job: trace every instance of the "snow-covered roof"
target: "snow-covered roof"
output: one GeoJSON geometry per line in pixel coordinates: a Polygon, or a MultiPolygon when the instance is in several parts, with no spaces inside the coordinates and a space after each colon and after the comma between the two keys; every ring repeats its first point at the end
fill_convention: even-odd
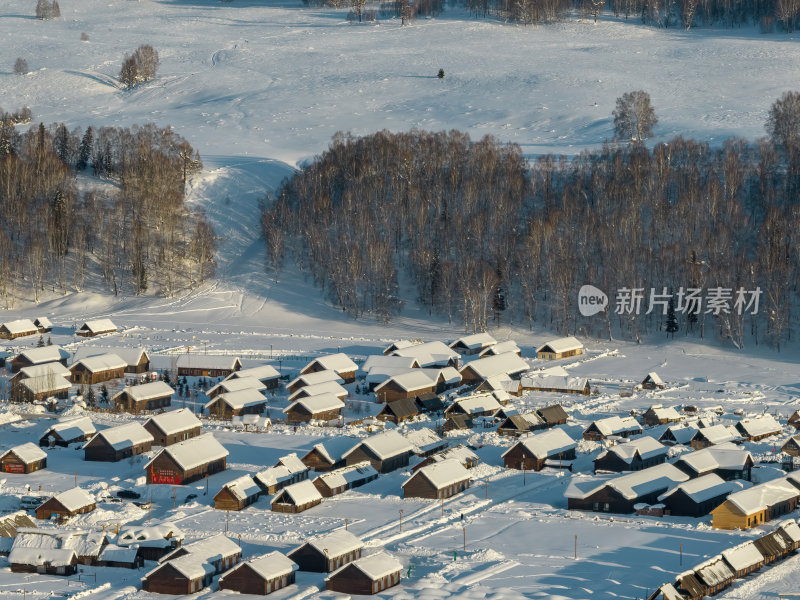
{"type": "Polygon", "coordinates": [[[694,571],[708,586],[715,586],[735,578],[735,573],[731,570],[729,566],[723,559],[721,555],[718,555],[695,567],[694,571]]]}
{"type": "Polygon", "coordinates": [[[377,580],[402,570],[403,566],[399,560],[383,551],[378,553],[358,559],[341,567],[329,575],[326,579],[326,581],[334,577],[343,570],[349,567],[354,567],[363,573],[371,580],[377,580]]]}
{"type": "Polygon", "coordinates": [[[414,429],[403,432],[403,435],[414,448],[415,453],[424,452],[442,445],[448,443],[432,430],[426,426],[418,429],[414,429]]]}
{"type": "Polygon", "coordinates": [[[489,346],[480,352],[479,356],[484,357],[509,352],[513,352],[519,354],[521,350],[514,340],[508,340],[507,341],[499,342],[489,346]]]}
{"type": "Polygon", "coordinates": [[[117,327],[109,318],[102,318],[101,319],[87,320],[79,329],[80,331],[99,332],[116,331],[117,327]]]}
{"type": "Polygon", "coordinates": [[[46,317],[38,317],[34,320],[34,324],[42,328],[52,328],[53,326],[52,322],[46,317]]]}
{"type": "Polygon", "coordinates": [[[331,557],[335,557],[362,549],[365,545],[358,537],[346,530],[340,529],[318,537],[309,539],[306,543],[321,553],[327,551],[327,555],[331,557]]]}
{"type": "Polygon", "coordinates": [[[459,398],[455,401],[466,414],[471,414],[489,412],[493,413],[501,408],[501,406],[494,395],[490,393],[476,394],[467,397],[459,398]]]}
{"type": "Polygon", "coordinates": [[[225,484],[222,488],[227,488],[230,493],[236,498],[243,501],[250,497],[258,495],[261,491],[260,487],[256,484],[251,476],[247,475],[243,475],[225,484]]]}
{"type": "Polygon", "coordinates": [[[732,426],[728,426],[721,424],[700,428],[692,439],[704,439],[713,444],[719,444],[741,439],[741,434],[732,426]]]}
{"type": "Polygon", "coordinates": [[[800,527],[797,522],[792,519],[788,519],[780,523],[779,530],[783,532],[791,541],[796,542],[800,542],[800,527]]]}
{"type": "Polygon", "coordinates": [[[25,463],[28,464],[36,462],[47,458],[47,454],[37,445],[31,442],[27,442],[13,447],[0,455],[0,461],[7,455],[12,453],[25,463]]]}
{"type": "Polygon", "coordinates": [[[183,532],[170,522],[163,522],[159,524],[145,527],[137,526],[128,526],[122,529],[117,538],[116,543],[121,546],[139,545],[145,547],[155,547],[168,548],[171,544],[170,539],[183,540],[184,536],[183,532]]]}
{"type": "Polygon", "coordinates": [[[436,383],[431,377],[420,369],[412,369],[404,373],[392,376],[375,387],[375,392],[379,394],[384,388],[392,384],[407,392],[411,392],[423,389],[435,387],[436,383]]]}
{"type": "Polygon", "coordinates": [[[47,375],[43,376],[20,380],[19,384],[34,394],[42,394],[62,392],[70,389],[72,385],[69,381],[62,376],[56,375],[47,375]]]}
{"type": "Polygon", "coordinates": [[[151,416],[145,423],[145,426],[149,421],[165,434],[169,435],[199,426],[203,426],[201,422],[190,409],[181,408],[183,409],[174,410],[151,416]]]}
{"type": "Polygon", "coordinates": [[[146,469],[163,453],[171,457],[180,468],[187,470],[227,457],[229,453],[225,447],[217,440],[211,432],[165,447],[154,456],[144,467],[146,469]]]}
{"type": "Polygon", "coordinates": [[[83,436],[93,435],[96,431],[91,419],[88,417],[82,417],[66,419],[53,425],[47,430],[46,434],[53,432],[57,433],[63,439],[68,441],[83,436]]]}
{"type": "Polygon", "coordinates": [[[364,480],[368,478],[377,477],[378,473],[367,460],[356,464],[320,474],[314,481],[318,479],[325,483],[330,488],[337,488],[343,486],[348,486],[351,482],[364,480]]]}
{"type": "Polygon", "coordinates": [[[568,336],[548,341],[537,349],[537,353],[549,351],[555,353],[561,353],[584,348],[583,344],[576,338],[572,336],[568,336]]]}
{"type": "Polygon", "coordinates": [[[162,563],[145,575],[146,578],[168,565],[172,567],[189,580],[199,579],[212,574],[216,571],[215,567],[199,556],[193,553],[189,553],[162,563]]]}
{"type": "Polygon", "coordinates": [[[687,481],[690,477],[668,462],[645,469],[612,478],[595,477],[591,478],[577,478],[573,477],[565,493],[566,498],[585,499],[607,485],[617,491],[620,495],[629,500],[633,500],[644,495],[660,490],[669,489],[680,483],[687,481]]]}
{"type": "Polygon", "coordinates": [[[444,367],[432,367],[420,368],[419,370],[429,376],[433,380],[437,382],[441,381],[447,385],[456,385],[461,382],[462,377],[458,370],[451,366],[444,367]]]}
{"type": "Polygon", "coordinates": [[[741,484],[735,481],[725,481],[718,474],[711,473],[698,478],[687,481],[666,492],[658,497],[658,501],[661,502],[677,492],[681,491],[694,502],[698,504],[719,496],[723,494],[728,494],[734,491],[741,489],[741,484]]]}
{"type": "Polygon", "coordinates": [[[676,589],[672,583],[665,583],[658,590],[661,594],[663,600],[684,600],[684,596],[679,593],[676,589]]]}
{"type": "Polygon", "coordinates": [[[218,401],[222,402],[234,410],[256,405],[266,403],[266,398],[260,391],[250,388],[231,392],[227,392],[220,394],[203,406],[208,409],[218,401]]]}
{"type": "Polygon", "coordinates": [[[299,384],[302,387],[333,381],[340,384],[344,384],[344,381],[335,370],[322,370],[301,375],[286,384],[287,389],[295,386],[299,384]]]}
{"type": "Polygon", "coordinates": [[[296,506],[299,506],[322,499],[321,495],[317,489],[310,480],[305,480],[292,484],[277,492],[271,501],[271,504],[287,499],[292,501],[290,502],[296,506]]]}
{"type": "Polygon", "coordinates": [[[477,333],[475,334],[467,335],[457,339],[448,345],[451,349],[460,346],[470,350],[474,350],[497,344],[497,342],[489,333],[477,333]]]}
{"type": "Polygon", "coordinates": [[[398,368],[408,370],[415,367],[417,361],[412,357],[407,357],[388,355],[390,356],[380,355],[369,355],[359,369],[361,372],[368,373],[375,368],[398,368]]]}
{"type": "Polygon", "coordinates": [[[254,480],[267,488],[292,478],[294,474],[286,467],[282,465],[268,468],[259,472],[254,476],[254,480]]]}
{"type": "Polygon", "coordinates": [[[363,445],[376,455],[379,459],[383,460],[406,452],[411,453],[414,449],[410,442],[396,431],[387,431],[372,436],[366,439],[362,440],[360,444],[343,454],[343,458],[347,457],[358,447],[363,445]]]}
{"type": "Polygon", "coordinates": [[[267,554],[253,558],[241,563],[227,573],[222,575],[220,581],[224,580],[231,574],[246,565],[265,580],[271,580],[286,575],[298,569],[298,565],[284,555],[277,551],[274,551],[267,554]]]}
{"type": "Polygon", "coordinates": [[[749,515],[756,513],[766,508],[800,496],[800,490],[783,478],[759,484],[744,490],[730,494],[726,499],[744,514],[749,515]]]}
{"type": "Polygon", "coordinates": [[[241,549],[236,542],[235,542],[221,533],[207,538],[200,539],[184,545],[172,552],[160,558],[158,562],[176,561],[171,556],[179,551],[186,551],[197,560],[208,561],[234,556],[241,553],[241,549]]]}
{"type": "Polygon", "coordinates": [[[117,450],[135,445],[154,441],[153,436],[148,432],[144,428],[140,423],[136,422],[129,423],[109,428],[99,432],[83,446],[85,447],[93,440],[99,436],[103,439],[113,448],[117,450]]]}
{"type": "Polygon", "coordinates": [[[664,382],[656,372],[649,372],[647,376],[644,381],[650,381],[654,384],[658,386],[664,386],[665,384],[664,382]]]}
{"type": "Polygon", "coordinates": [[[306,472],[309,468],[300,460],[296,453],[290,453],[280,458],[276,464],[276,466],[284,466],[293,474],[306,472]]]}
{"type": "Polygon", "coordinates": [[[624,417],[614,416],[594,421],[593,423],[601,434],[605,436],[617,435],[622,433],[634,431],[640,431],[641,427],[634,417],[624,417]]]}
{"type": "Polygon", "coordinates": [[[27,349],[19,353],[19,357],[23,358],[33,365],[61,361],[70,357],[70,353],[56,345],[51,345],[37,348],[27,349]]]}
{"type": "Polygon", "coordinates": [[[304,407],[309,413],[314,414],[327,411],[340,409],[344,408],[344,404],[338,397],[331,393],[323,393],[317,395],[302,397],[291,403],[288,407],[283,409],[284,414],[294,410],[299,406],[304,407]]]}
{"type": "Polygon", "coordinates": [[[80,364],[87,370],[91,372],[96,372],[119,369],[124,369],[127,365],[126,361],[116,354],[110,353],[102,354],[90,356],[76,361],[70,367],[71,370],[80,364]]]}
{"type": "Polygon", "coordinates": [[[167,396],[171,396],[174,392],[173,388],[163,381],[155,381],[148,383],[126,387],[112,397],[112,400],[115,401],[124,394],[128,394],[135,402],[143,402],[152,399],[167,396]]]}
{"type": "Polygon", "coordinates": [[[213,370],[235,370],[236,366],[242,364],[237,356],[182,353],[177,357],[176,366],[179,368],[190,369],[213,370]]]}
{"type": "Polygon", "coordinates": [[[486,379],[493,376],[518,374],[529,370],[530,366],[526,361],[514,352],[508,352],[504,353],[485,357],[470,362],[461,367],[460,372],[463,377],[465,370],[469,369],[482,379],[486,379]]]}
{"type": "Polygon", "coordinates": [[[570,390],[581,391],[585,389],[588,379],[582,377],[572,376],[562,367],[558,366],[554,366],[546,369],[535,371],[530,371],[521,378],[522,388],[543,389],[570,390]]]}
{"type": "Polygon", "coordinates": [[[664,407],[661,405],[653,405],[645,412],[651,412],[657,419],[670,421],[679,420],[683,418],[674,407],[664,407]]]}
{"type": "Polygon", "coordinates": [[[414,345],[418,345],[422,343],[421,341],[403,340],[398,340],[393,342],[383,350],[384,354],[388,354],[393,351],[399,349],[406,348],[414,345]]]}
{"type": "Polygon", "coordinates": [[[88,492],[78,487],[76,487],[56,494],[53,498],[69,511],[73,512],[95,503],[95,498],[88,492]]]}
{"type": "Polygon", "coordinates": [[[19,372],[21,379],[42,377],[51,376],[58,376],[64,378],[69,377],[71,373],[68,368],[61,363],[56,361],[43,363],[21,368],[19,372]]]}
{"type": "Polygon", "coordinates": [[[782,433],[782,426],[776,421],[772,415],[765,414],[758,417],[750,419],[744,419],[737,423],[736,427],[742,431],[746,435],[750,437],[756,437],[771,434],[782,433]]]}
{"type": "Polygon", "coordinates": [[[723,551],[722,554],[723,558],[733,567],[735,571],[741,571],[764,562],[764,557],[751,540],[734,547],[723,551]]]}
{"type": "Polygon", "coordinates": [[[61,548],[74,550],[79,558],[87,556],[97,557],[108,540],[105,533],[100,531],[77,531],[74,535],[64,536],[61,542],[61,548]]]}
{"type": "Polygon", "coordinates": [[[329,462],[334,463],[339,462],[347,452],[353,449],[361,441],[356,438],[346,437],[329,438],[322,442],[316,444],[312,447],[312,451],[316,451],[329,462]]]}
{"type": "Polygon", "coordinates": [[[436,462],[434,462],[421,468],[401,485],[404,487],[415,477],[423,477],[429,481],[436,489],[441,489],[450,485],[470,479],[470,472],[458,460],[452,459],[447,459],[436,462]]]}
{"type": "Polygon", "coordinates": [[[520,386],[520,381],[511,379],[508,375],[502,373],[501,375],[490,377],[484,380],[479,389],[486,389],[494,391],[501,391],[514,393],[518,393],[520,386]]]}
{"type": "Polygon", "coordinates": [[[432,462],[438,462],[446,460],[457,460],[463,465],[470,463],[478,463],[479,457],[475,453],[466,446],[462,444],[458,445],[441,451],[427,458],[432,462]]]}
{"type": "Polygon", "coordinates": [[[738,470],[744,468],[748,460],[753,461],[752,455],[747,451],[736,446],[730,443],[709,447],[701,450],[681,455],[678,462],[685,464],[694,471],[698,473],[719,469],[728,470],[738,470]]]}
{"type": "Polygon", "coordinates": [[[118,356],[130,366],[138,365],[143,357],[148,357],[146,350],[141,347],[125,347],[119,346],[109,347],[88,345],[84,345],[78,347],[75,351],[73,358],[76,361],[92,356],[104,354],[114,354],[118,356]]]}
{"type": "Polygon", "coordinates": [[[240,377],[233,379],[226,379],[207,390],[206,395],[210,396],[216,392],[231,392],[252,389],[262,391],[267,389],[265,385],[259,379],[252,377],[240,377]]]}
{"type": "Polygon", "coordinates": [[[100,561],[108,562],[131,563],[135,562],[138,552],[138,548],[134,547],[121,547],[110,543],[103,548],[99,556],[100,561]]]}
{"type": "Polygon", "coordinates": [[[552,457],[570,450],[576,448],[577,444],[562,428],[554,428],[550,430],[536,434],[527,436],[520,440],[511,448],[502,454],[501,457],[505,457],[518,443],[525,448],[537,459],[544,459],[548,457],[552,457]]]}
{"type": "Polygon", "coordinates": [[[31,565],[35,565],[39,566],[47,564],[53,567],[67,566],[77,561],[77,556],[74,550],[69,549],[19,548],[13,548],[8,557],[9,564],[31,565]]]}
{"type": "Polygon", "coordinates": [[[597,458],[598,460],[603,458],[609,453],[613,453],[626,463],[631,464],[638,453],[640,459],[645,460],[663,454],[667,454],[668,448],[664,446],[652,437],[648,436],[643,437],[616,444],[600,454],[597,458]]]}
{"type": "Polygon", "coordinates": [[[344,353],[339,353],[320,357],[307,364],[300,372],[304,371],[313,365],[317,365],[321,367],[325,370],[331,370],[340,373],[354,372],[358,369],[358,365],[354,362],[344,353]]]}
{"type": "Polygon", "coordinates": [[[667,440],[667,431],[671,434],[677,444],[687,444],[696,434],[699,429],[693,423],[680,423],[668,427],[658,440],[663,441],[667,440]]]}
{"type": "Polygon", "coordinates": [[[341,398],[348,394],[347,390],[335,381],[329,381],[321,383],[305,386],[292,393],[289,397],[289,401],[292,402],[302,397],[311,396],[329,393],[341,398]]]}
{"type": "Polygon", "coordinates": [[[438,364],[444,365],[450,361],[459,359],[460,355],[454,351],[441,341],[434,341],[420,344],[415,344],[393,350],[392,354],[396,356],[411,357],[417,359],[420,366],[425,367],[432,366],[438,364]]]}
{"type": "Polygon", "coordinates": [[[264,381],[280,378],[281,374],[272,365],[262,365],[236,371],[235,371],[228,375],[226,379],[230,380],[242,377],[253,377],[263,382],[264,381]]]}
{"type": "Polygon", "coordinates": [[[4,327],[8,330],[10,334],[15,335],[38,331],[37,327],[31,320],[25,319],[18,319],[18,320],[3,322],[0,327],[4,327]]]}

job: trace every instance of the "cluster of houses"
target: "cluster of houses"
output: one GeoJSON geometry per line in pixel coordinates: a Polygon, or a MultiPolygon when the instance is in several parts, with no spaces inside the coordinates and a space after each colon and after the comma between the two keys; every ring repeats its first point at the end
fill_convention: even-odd
{"type": "MultiPolygon", "coordinates": [[[[12,340],[17,338],[35,335],[39,335],[52,331],[53,325],[47,317],[38,317],[33,320],[25,319],[21,319],[0,323],[0,339],[12,340]]],[[[113,333],[117,331],[117,327],[110,319],[104,318],[84,322],[80,327],[75,330],[75,334],[82,337],[92,337],[108,333],[113,333]]]]}

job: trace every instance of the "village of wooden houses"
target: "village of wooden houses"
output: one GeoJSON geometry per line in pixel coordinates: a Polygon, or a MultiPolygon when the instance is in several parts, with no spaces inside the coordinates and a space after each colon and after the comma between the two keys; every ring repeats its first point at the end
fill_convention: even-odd
{"type": "Polygon", "coordinates": [[[799,568],[800,414],[789,393],[773,397],[693,376],[676,360],[664,361],[659,370],[636,371],[642,362],[601,344],[565,337],[525,346],[481,332],[451,340],[397,340],[360,352],[329,351],[285,352],[263,348],[261,355],[214,352],[188,338],[172,348],[105,318],[67,325],[43,317],[0,324],[4,360],[0,435],[0,598],[137,598],[202,597],[345,598],[371,595],[396,598],[582,598],[599,588],[618,597],[652,600],[693,600],[725,593],[791,563],[799,568]]]}

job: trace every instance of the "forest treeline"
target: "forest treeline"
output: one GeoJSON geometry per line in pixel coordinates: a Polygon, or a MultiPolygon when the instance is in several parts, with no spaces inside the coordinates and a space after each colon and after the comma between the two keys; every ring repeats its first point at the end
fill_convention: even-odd
{"type": "Polygon", "coordinates": [[[361,139],[338,133],[325,153],[286,182],[264,208],[262,218],[268,263],[276,279],[285,260],[308,273],[334,303],[355,317],[370,313],[385,321],[402,308],[400,282],[413,284],[419,304],[464,324],[465,331],[482,331],[493,322],[538,324],[564,333],[635,339],[650,332],[678,330],[699,336],[718,335],[740,347],[747,340],[768,341],[778,347],[789,337],[800,278],[800,152],[766,139],[754,144],[735,138],[716,148],[679,137],[648,150],[643,144],[612,145],[571,158],[546,155],[529,164],[518,147],[487,137],[475,142],[459,131],[390,133],[383,131],[361,139]],[[647,314],[647,297],[639,310],[615,310],[617,290],[635,288],[678,296],[682,288],[732,290],[725,310],[680,311],[668,319],[660,308],[647,314]],[[588,318],[580,315],[577,296],[582,285],[592,284],[609,294],[610,309],[588,318]],[[735,311],[736,291],[761,288],[758,307],[735,311]]]}
{"type": "Polygon", "coordinates": [[[88,279],[101,280],[114,295],[124,293],[140,294],[152,290],[167,295],[200,282],[214,271],[215,233],[202,214],[194,214],[183,201],[186,178],[202,166],[199,156],[188,142],[168,127],[162,129],[153,124],[128,128],[105,127],[69,130],[63,123],[47,127],[42,123],[21,134],[8,122],[0,126],[0,200],[4,209],[0,227],[0,299],[8,308],[19,295],[38,301],[44,288],[63,293],[83,290],[88,279]],[[76,175],[85,171],[97,177],[79,179],[76,175]]]}
{"type": "MultiPolygon", "coordinates": [[[[549,23],[566,19],[573,14],[585,19],[596,18],[603,11],[618,17],[659,27],[681,27],[688,29],[694,26],[721,25],[725,27],[737,27],[749,24],[758,24],[764,33],[772,32],[777,28],[787,32],[794,32],[800,18],[800,3],[796,0],[457,0],[449,4],[463,6],[476,18],[490,18],[526,24],[549,23]]],[[[383,17],[402,17],[404,22],[412,16],[434,17],[442,13],[448,4],[443,0],[383,0],[375,4],[380,9],[378,14],[383,17]]],[[[351,6],[360,14],[369,3],[365,0],[303,0],[307,5],[318,6],[325,5],[337,7],[351,6]]]]}

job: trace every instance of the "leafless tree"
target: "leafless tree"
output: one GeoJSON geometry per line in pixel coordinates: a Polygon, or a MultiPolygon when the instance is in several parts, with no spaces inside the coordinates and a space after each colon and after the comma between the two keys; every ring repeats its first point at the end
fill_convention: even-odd
{"type": "Polygon", "coordinates": [[[652,130],[658,121],[651,103],[649,94],[642,90],[625,93],[616,100],[616,107],[613,112],[615,132],[618,138],[639,142],[644,140],[652,134],[652,130]]]}

